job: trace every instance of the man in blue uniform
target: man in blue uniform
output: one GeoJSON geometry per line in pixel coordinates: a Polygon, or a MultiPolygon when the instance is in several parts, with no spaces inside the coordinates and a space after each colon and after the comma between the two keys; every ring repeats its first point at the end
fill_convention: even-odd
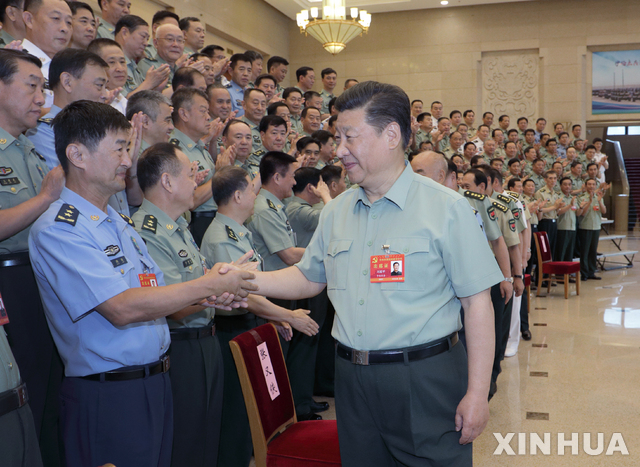
{"type": "Polygon", "coordinates": [[[126,174],[132,159],[128,152],[131,125],[121,113],[107,105],[80,100],[67,106],[54,120],[57,153],[66,175],[66,185],[57,201],[34,224],[29,237],[29,250],[50,328],[65,366],[65,376],[61,391],[61,426],[67,465],[101,465],[109,461],[117,465],[168,466],[171,452],[173,412],[167,352],[170,344],[169,331],[164,317],[196,303],[205,304],[215,296],[217,304],[240,306],[244,297],[256,287],[246,281],[253,274],[238,270],[226,280],[220,280],[218,264],[211,272],[189,283],[165,286],[162,272],[151,258],[144,243],[128,217],[119,214],[108,205],[108,197],[124,188],[126,174]]]}

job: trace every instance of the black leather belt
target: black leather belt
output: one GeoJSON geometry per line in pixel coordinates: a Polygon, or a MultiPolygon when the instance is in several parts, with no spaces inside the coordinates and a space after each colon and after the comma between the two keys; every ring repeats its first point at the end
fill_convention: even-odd
{"type": "Polygon", "coordinates": [[[6,268],[10,267],[30,265],[30,260],[28,252],[24,252],[18,253],[4,255],[0,255],[0,268],[6,268]]]}
{"type": "Polygon", "coordinates": [[[209,211],[191,212],[191,216],[195,218],[215,218],[217,211],[213,210],[215,211],[209,211]]]}
{"type": "Polygon", "coordinates": [[[161,358],[160,361],[139,367],[127,368],[101,373],[84,376],[82,379],[97,381],[124,381],[136,379],[140,379],[145,377],[152,376],[162,373],[166,373],[170,367],[170,357],[166,355],[161,358]]]}
{"type": "Polygon", "coordinates": [[[556,222],[557,219],[554,219],[544,218],[539,220],[539,223],[544,221],[555,222],[556,222]]]}
{"type": "Polygon", "coordinates": [[[0,417],[4,416],[4,415],[20,408],[28,403],[28,395],[25,382],[12,390],[6,391],[0,394],[0,417]]]}
{"type": "Polygon", "coordinates": [[[248,312],[243,314],[233,315],[224,315],[216,314],[215,319],[216,323],[225,322],[244,322],[254,318],[256,316],[253,314],[248,312]]]}
{"type": "Polygon", "coordinates": [[[392,363],[401,363],[405,361],[405,352],[407,357],[408,361],[415,361],[431,357],[447,351],[457,344],[458,340],[458,333],[456,332],[447,337],[421,346],[404,349],[373,351],[362,351],[349,348],[339,343],[337,345],[337,355],[342,358],[356,365],[366,365],[392,363]]]}
{"type": "Polygon", "coordinates": [[[215,325],[198,328],[185,328],[173,329],[170,331],[171,341],[180,340],[199,339],[216,335],[215,334],[215,325]]]}

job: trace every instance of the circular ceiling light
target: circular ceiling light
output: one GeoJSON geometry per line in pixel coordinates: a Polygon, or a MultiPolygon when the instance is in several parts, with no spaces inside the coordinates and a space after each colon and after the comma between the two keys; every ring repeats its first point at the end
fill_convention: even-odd
{"type": "Polygon", "coordinates": [[[439,3],[442,3],[440,4],[444,6],[448,5],[449,2],[447,0],[443,0],[439,3]]]}

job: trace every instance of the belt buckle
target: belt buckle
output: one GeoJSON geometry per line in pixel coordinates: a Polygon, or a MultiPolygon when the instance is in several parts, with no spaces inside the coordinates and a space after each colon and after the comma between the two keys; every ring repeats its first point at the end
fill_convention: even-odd
{"type": "Polygon", "coordinates": [[[369,351],[362,351],[353,349],[352,352],[351,362],[354,364],[359,365],[369,365],[369,351]]]}
{"type": "Polygon", "coordinates": [[[162,372],[165,373],[170,369],[170,359],[168,355],[166,355],[161,359],[162,365],[162,372]]]}
{"type": "Polygon", "coordinates": [[[26,387],[27,386],[23,384],[15,390],[18,397],[19,405],[21,407],[23,406],[27,403],[28,399],[28,395],[26,387]]]}

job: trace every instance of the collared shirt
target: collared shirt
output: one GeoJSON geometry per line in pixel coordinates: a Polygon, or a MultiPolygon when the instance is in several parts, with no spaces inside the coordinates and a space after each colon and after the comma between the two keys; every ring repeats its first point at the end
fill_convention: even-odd
{"type": "Polygon", "coordinates": [[[476,146],[477,150],[477,154],[482,154],[484,151],[484,142],[478,137],[470,141],[476,146]]]}
{"type": "Polygon", "coordinates": [[[254,203],[254,214],[247,227],[253,234],[253,239],[258,253],[264,259],[264,271],[272,271],[285,268],[289,266],[281,260],[277,252],[297,246],[294,232],[284,209],[282,201],[265,189],[261,189],[254,203]]]}
{"type": "Polygon", "coordinates": [[[579,224],[578,228],[584,230],[600,230],[602,222],[602,213],[600,210],[600,205],[596,193],[591,199],[589,193],[585,192],[577,198],[577,203],[579,207],[584,201],[589,201],[589,203],[579,220],[579,224]]]}
{"type": "Polygon", "coordinates": [[[584,182],[581,176],[577,176],[577,177],[571,173],[567,176],[571,179],[572,185],[572,186],[571,190],[574,191],[582,188],[584,182]]]}
{"type": "Polygon", "coordinates": [[[45,80],[45,88],[43,92],[45,98],[45,102],[43,108],[50,108],[53,104],[53,91],[49,89],[49,69],[51,61],[51,58],[37,46],[25,38],[22,43],[22,49],[27,52],[37,57],[42,63],[41,71],[45,80]]]}
{"type": "Polygon", "coordinates": [[[275,96],[282,98],[283,93],[286,88],[285,88],[278,83],[277,82],[275,92],[275,96]]]}
{"type": "Polygon", "coordinates": [[[244,162],[243,162],[238,159],[236,159],[233,165],[241,168],[247,172],[250,176],[252,180],[256,177],[257,174],[259,174],[259,165],[260,164],[256,165],[248,160],[250,159],[248,159],[244,162]]]}
{"type": "Polygon", "coordinates": [[[329,109],[328,107],[330,100],[334,98],[336,96],[332,93],[330,93],[323,89],[320,93],[319,93],[323,100],[321,111],[322,114],[327,114],[329,113],[329,109]]]}
{"type": "Polygon", "coordinates": [[[445,156],[450,159],[453,155],[462,155],[462,147],[459,147],[458,150],[454,150],[449,143],[443,150],[442,148],[442,152],[446,155],[445,156]]]}
{"type": "Polygon", "coordinates": [[[240,120],[246,123],[250,127],[252,136],[252,152],[255,152],[263,148],[261,137],[258,125],[254,123],[245,116],[241,116],[240,120]]]}
{"type": "Polygon", "coordinates": [[[251,166],[256,168],[257,169],[257,173],[259,173],[259,169],[260,163],[262,158],[266,153],[267,152],[265,147],[261,145],[261,147],[257,150],[251,153],[247,159],[247,163],[251,166]]]}
{"type": "MultiPolygon", "coordinates": [[[[536,201],[535,198],[528,196],[524,194],[523,193],[522,198],[528,210],[528,205],[536,201]]],[[[533,212],[530,211],[531,213],[530,225],[537,225],[539,221],[537,215],[537,211],[533,212]]]]}
{"type": "Polygon", "coordinates": [[[299,115],[291,114],[290,117],[291,129],[300,135],[303,134],[304,131],[300,116],[299,115]]]}
{"type": "MultiPolygon", "coordinates": [[[[198,248],[189,230],[187,221],[181,216],[175,221],[162,210],[151,202],[145,199],[139,209],[133,216],[135,228],[144,241],[146,245],[150,255],[163,272],[166,285],[177,284],[200,278],[204,275],[205,261],[198,248]]],[[[206,308],[201,311],[177,320],[166,318],[170,329],[185,327],[195,328],[207,326],[215,315],[215,308],[206,308]]]]}
{"type": "Polygon", "coordinates": [[[115,26],[109,23],[101,18],[97,29],[97,33],[96,38],[105,38],[115,40],[115,36],[114,34],[115,30],[115,26]]]}
{"type": "Polygon", "coordinates": [[[559,144],[557,146],[557,154],[559,158],[566,159],[566,153],[567,147],[566,147],[559,144]]]}
{"type": "Polygon", "coordinates": [[[443,135],[442,139],[439,141],[437,150],[441,151],[442,152],[449,144],[450,139],[450,135],[443,135]]]}
{"type": "Polygon", "coordinates": [[[55,342],[65,366],[65,375],[75,377],[114,370],[125,366],[142,365],[157,361],[168,349],[170,342],[169,330],[164,318],[121,326],[115,326],[96,310],[97,306],[131,288],[140,287],[140,274],[155,274],[157,285],[165,285],[162,272],[149,255],[144,242],[132,226],[110,207],[104,212],[73,191],[64,188],[61,195],[35,223],[29,237],[29,252],[48,322],[55,342]]]}
{"type": "Polygon", "coordinates": [[[54,104],[45,116],[39,119],[36,128],[28,130],[26,134],[28,138],[33,144],[38,153],[43,156],[49,169],[52,169],[60,164],[60,163],[55,151],[55,135],[52,124],[52,121],[62,109],[54,104]]]}
{"type": "MultiPolygon", "coordinates": [[[[17,139],[0,127],[0,209],[8,209],[16,206],[36,196],[40,191],[43,178],[49,170],[43,157],[37,153],[32,143],[24,135],[20,135],[17,139]]],[[[0,255],[28,251],[28,237],[31,226],[30,226],[10,237],[0,241],[0,255]]]]}
{"type": "MultiPolygon", "coordinates": [[[[560,196],[553,190],[550,190],[546,185],[536,191],[535,195],[535,199],[547,201],[547,206],[541,206],[542,209],[550,207],[558,200],[560,196]]],[[[545,219],[557,219],[557,212],[555,209],[545,213],[540,213],[539,218],[540,220],[545,219]]]]}
{"type": "Polygon", "coordinates": [[[124,115],[126,115],[126,109],[128,100],[127,99],[123,94],[118,94],[111,104],[111,106],[120,112],[124,115]]]}
{"type": "Polygon", "coordinates": [[[0,326],[0,393],[16,388],[21,382],[21,378],[19,368],[8,343],[5,331],[3,326],[0,326]]]}
{"type": "Polygon", "coordinates": [[[151,59],[155,59],[157,55],[157,50],[153,44],[153,40],[151,39],[150,39],[145,49],[145,55],[146,57],[151,59]]]}
{"type": "Polygon", "coordinates": [[[398,349],[427,343],[446,336],[460,329],[460,303],[457,297],[467,297],[483,291],[504,279],[474,215],[467,202],[455,192],[413,172],[409,165],[383,198],[371,203],[362,188],[349,190],[323,208],[318,228],[301,261],[296,265],[309,281],[327,284],[328,295],[337,312],[332,334],[341,344],[363,350],[398,349]],[[405,282],[371,283],[370,276],[372,256],[385,254],[382,245],[389,245],[389,254],[404,254],[405,282]],[[423,202],[429,198],[428,208],[423,202]]]}
{"type": "Polygon", "coordinates": [[[537,173],[533,172],[529,177],[534,183],[536,192],[546,185],[546,183],[545,179],[543,175],[538,175],[537,173]]]}
{"type": "MultiPolygon", "coordinates": [[[[191,162],[197,161],[198,165],[198,171],[209,169],[210,171],[201,185],[208,184],[215,173],[215,164],[211,156],[200,139],[197,143],[177,128],[173,130],[171,142],[180,148],[187,156],[191,162]]],[[[201,205],[191,211],[198,212],[217,211],[217,207],[212,197],[201,205]]]]}
{"type": "Polygon", "coordinates": [[[489,198],[494,208],[495,215],[505,242],[508,248],[520,244],[520,239],[518,234],[516,222],[511,211],[507,205],[493,198],[489,198]]]}
{"type": "Polygon", "coordinates": [[[230,81],[226,88],[230,94],[231,97],[232,111],[237,111],[236,118],[244,117],[244,110],[242,106],[242,103],[244,99],[244,89],[234,81],[230,81]]]}
{"type": "Polygon", "coordinates": [[[0,30],[0,48],[3,48],[7,46],[7,45],[15,40],[10,34],[3,29],[4,30],[0,30]]]}
{"type": "Polygon", "coordinates": [[[136,62],[125,57],[127,66],[127,70],[128,76],[122,92],[126,96],[137,88],[143,81],[144,83],[145,75],[141,71],[136,62]]]}
{"type": "Polygon", "coordinates": [[[416,148],[417,149],[419,150],[421,144],[426,141],[430,141],[432,140],[431,133],[428,133],[421,129],[418,129],[415,136],[416,148]]]}
{"type": "Polygon", "coordinates": [[[294,196],[285,200],[285,212],[296,235],[297,246],[306,248],[316,230],[322,209],[316,208],[300,197],[294,196]]]}
{"type": "Polygon", "coordinates": [[[573,203],[573,195],[564,195],[564,193],[561,193],[560,197],[566,205],[571,205],[572,207],[564,213],[558,217],[558,221],[557,230],[566,230],[575,231],[577,226],[576,220],[576,216],[577,202],[573,203]]]}
{"type": "Polygon", "coordinates": [[[493,197],[500,202],[505,205],[509,208],[516,223],[517,232],[519,233],[525,230],[527,227],[526,217],[523,206],[519,199],[515,196],[510,194],[510,192],[506,191],[502,193],[494,192],[493,197]]]}
{"type": "MultiPolygon", "coordinates": [[[[140,72],[145,77],[152,66],[158,69],[161,65],[169,63],[157,54],[153,57],[146,57],[141,60],[138,64],[138,68],[140,72]]],[[[170,66],[170,70],[169,79],[166,88],[170,87],[176,70],[178,68],[174,65],[170,66]]]]}

